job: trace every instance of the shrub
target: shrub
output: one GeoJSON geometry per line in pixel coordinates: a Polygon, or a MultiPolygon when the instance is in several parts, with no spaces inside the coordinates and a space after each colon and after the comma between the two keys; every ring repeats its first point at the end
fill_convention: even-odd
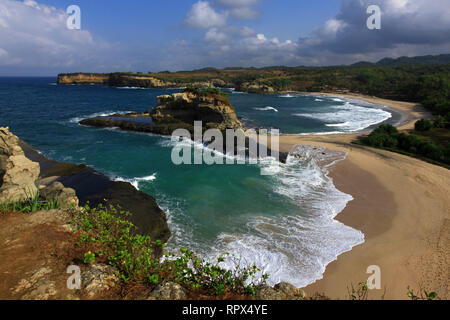
{"type": "Polygon", "coordinates": [[[434,119],[433,124],[433,126],[436,128],[445,128],[447,124],[447,122],[445,118],[439,115],[434,119]]]}
{"type": "Polygon", "coordinates": [[[397,136],[398,143],[398,147],[403,150],[414,153],[417,152],[417,149],[421,142],[421,139],[417,136],[413,134],[409,134],[399,133],[397,136]]]}
{"type": "Polygon", "coordinates": [[[0,212],[14,212],[29,213],[44,210],[60,209],[60,205],[56,198],[51,200],[43,200],[40,198],[39,191],[37,191],[33,194],[32,192],[25,190],[25,197],[17,201],[7,201],[0,203],[0,212]]]}
{"type": "Polygon", "coordinates": [[[255,265],[242,268],[238,266],[233,270],[224,269],[219,265],[226,260],[220,256],[215,264],[200,258],[191,251],[183,248],[176,254],[165,252],[162,260],[153,253],[152,247],[156,246],[163,248],[161,241],[152,242],[149,237],[136,234],[137,228],[127,220],[131,214],[113,206],[107,207],[100,205],[96,208],[90,208],[86,206],[83,210],[75,212],[73,222],[80,240],[77,245],[83,246],[87,249],[83,260],[87,263],[104,260],[117,269],[119,277],[126,282],[131,281],[154,285],[167,281],[174,281],[191,290],[196,290],[209,295],[224,295],[229,293],[243,295],[255,294],[258,286],[266,281],[268,276],[264,274],[257,278],[258,269],[255,265]]]}
{"type": "Polygon", "coordinates": [[[415,130],[418,131],[422,132],[431,130],[433,127],[433,123],[431,120],[425,119],[421,119],[415,123],[415,130]]]}
{"type": "Polygon", "coordinates": [[[374,131],[374,132],[379,133],[384,133],[389,135],[393,135],[398,133],[398,132],[397,128],[390,124],[384,124],[382,125],[381,125],[377,128],[374,131]]]}
{"type": "Polygon", "coordinates": [[[369,145],[380,148],[384,147],[385,143],[390,137],[390,136],[385,133],[372,132],[368,137],[367,141],[369,145]]]}

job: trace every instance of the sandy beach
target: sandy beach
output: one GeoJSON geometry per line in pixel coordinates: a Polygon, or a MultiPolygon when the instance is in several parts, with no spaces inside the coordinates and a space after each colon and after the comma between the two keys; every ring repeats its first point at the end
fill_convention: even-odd
{"type": "MultiPolygon", "coordinates": [[[[370,290],[368,299],[381,299],[385,291],[384,299],[407,299],[407,287],[437,292],[440,298],[448,300],[450,252],[450,170],[402,155],[386,151],[350,144],[359,134],[344,134],[340,135],[312,135],[302,136],[286,135],[280,136],[280,151],[289,151],[296,144],[316,145],[347,152],[347,159],[330,168],[330,175],[339,190],[352,195],[354,200],[335,218],[345,224],[361,231],[365,234],[365,242],[350,251],[339,256],[337,260],[328,265],[322,279],[303,289],[310,295],[317,292],[324,293],[332,299],[349,299],[347,288],[368,279],[367,266],[376,265],[381,268],[382,290],[370,290]]],[[[330,94],[328,95],[364,100],[389,107],[402,113],[403,118],[398,127],[402,130],[412,129],[416,120],[430,114],[414,103],[394,101],[359,95],[330,94]]]]}

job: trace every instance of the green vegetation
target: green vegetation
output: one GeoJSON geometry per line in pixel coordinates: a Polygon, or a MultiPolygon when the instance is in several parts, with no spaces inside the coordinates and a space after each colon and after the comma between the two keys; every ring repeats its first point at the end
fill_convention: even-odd
{"type": "Polygon", "coordinates": [[[60,206],[56,198],[52,200],[41,200],[39,194],[39,190],[34,193],[24,190],[25,196],[24,198],[17,201],[10,201],[10,200],[0,203],[0,213],[14,212],[29,213],[38,211],[45,210],[59,209],[60,206]]]}
{"type": "Polygon", "coordinates": [[[415,130],[423,132],[431,130],[433,127],[433,123],[431,120],[425,119],[421,119],[415,123],[415,130]]]}
{"type": "Polygon", "coordinates": [[[230,101],[229,100],[228,94],[221,91],[220,89],[216,88],[210,88],[202,89],[197,87],[189,86],[183,91],[186,92],[190,92],[195,94],[199,96],[211,96],[220,101],[229,105],[231,105],[230,101]]]}
{"type": "MultiPolygon", "coordinates": [[[[416,132],[411,134],[400,132],[394,126],[387,124],[381,125],[366,137],[361,139],[361,143],[378,148],[383,148],[391,151],[398,152],[424,159],[444,166],[448,168],[450,164],[450,133],[449,129],[435,128],[430,120],[421,119],[416,124],[416,132]]],[[[448,126],[448,124],[443,125],[448,126]]]]}
{"type": "Polygon", "coordinates": [[[410,299],[413,300],[429,300],[429,301],[438,299],[438,296],[436,292],[428,292],[425,290],[420,290],[418,291],[420,292],[416,293],[408,286],[407,288],[408,292],[407,294],[410,299]]]}
{"type": "Polygon", "coordinates": [[[242,268],[238,267],[232,271],[224,269],[219,264],[225,261],[223,257],[219,257],[216,263],[210,263],[196,256],[192,251],[182,248],[177,255],[163,251],[163,259],[153,253],[158,249],[163,249],[164,245],[159,241],[152,241],[150,237],[137,234],[137,228],[128,220],[130,213],[111,206],[107,207],[100,205],[96,208],[83,207],[83,210],[74,212],[73,222],[76,229],[75,233],[79,240],[77,244],[83,248],[85,253],[83,259],[84,263],[103,262],[108,263],[117,269],[119,277],[126,283],[131,282],[140,283],[150,286],[154,286],[164,282],[170,281],[178,283],[192,292],[209,296],[238,295],[251,295],[257,293],[257,286],[266,282],[267,274],[257,278],[258,268],[255,266],[242,268]]]}

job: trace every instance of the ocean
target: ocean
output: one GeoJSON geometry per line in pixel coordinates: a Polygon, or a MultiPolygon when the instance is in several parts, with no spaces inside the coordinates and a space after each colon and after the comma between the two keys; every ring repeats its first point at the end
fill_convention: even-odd
{"type": "MultiPolygon", "coordinates": [[[[333,219],[353,197],[337,190],[328,174],[328,166],[345,158],[345,154],[300,146],[292,151],[285,164],[276,165],[271,161],[264,161],[257,165],[174,165],[171,161],[171,152],[176,143],[169,138],[151,134],[126,132],[111,128],[97,129],[81,126],[77,123],[86,117],[132,111],[142,112],[150,109],[157,104],[157,96],[181,91],[176,89],[171,90],[122,88],[92,85],[56,85],[56,78],[0,78],[0,126],[9,126],[12,132],[36,148],[50,159],[88,165],[116,180],[129,182],[138,189],[155,197],[159,205],[167,214],[172,235],[167,247],[172,251],[184,246],[210,260],[229,252],[225,265],[232,267],[237,263],[241,265],[254,263],[270,275],[269,284],[285,281],[301,287],[321,278],[326,266],[339,255],[364,241],[363,233],[333,219]],[[277,170],[275,175],[261,175],[261,170],[277,170]]],[[[262,95],[232,92],[229,98],[238,115],[247,126],[279,129],[281,133],[298,134],[316,133],[329,134],[365,130],[383,122],[397,122],[400,116],[387,108],[360,101],[308,95],[262,95]]]]}

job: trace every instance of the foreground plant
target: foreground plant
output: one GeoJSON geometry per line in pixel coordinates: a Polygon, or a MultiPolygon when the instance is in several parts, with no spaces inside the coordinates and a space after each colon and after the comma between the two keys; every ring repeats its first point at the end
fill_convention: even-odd
{"type": "Polygon", "coordinates": [[[14,201],[9,200],[0,203],[0,212],[6,213],[7,212],[12,212],[29,213],[39,211],[44,211],[56,209],[60,208],[57,198],[49,200],[41,200],[40,197],[39,190],[34,193],[26,190],[24,192],[25,196],[21,199],[14,201]]]}
{"type": "Polygon", "coordinates": [[[86,249],[83,259],[86,263],[105,262],[116,268],[119,276],[124,282],[137,282],[152,286],[169,281],[178,283],[187,289],[201,294],[218,296],[227,294],[244,295],[256,294],[258,285],[266,283],[268,276],[264,274],[259,277],[257,275],[259,270],[256,266],[246,267],[237,267],[232,271],[221,267],[220,263],[224,262],[225,258],[219,257],[216,263],[211,263],[200,258],[191,251],[183,248],[177,254],[164,252],[164,245],[160,240],[152,241],[149,236],[144,236],[137,234],[137,228],[129,221],[130,213],[115,207],[99,205],[96,209],[86,206],[81,210],[75,211],[73,217],[76,233],[79,238],[78,245],[86,249]],[[163,257],[155,256],[156,249],[163,250],[163,257]]]}

